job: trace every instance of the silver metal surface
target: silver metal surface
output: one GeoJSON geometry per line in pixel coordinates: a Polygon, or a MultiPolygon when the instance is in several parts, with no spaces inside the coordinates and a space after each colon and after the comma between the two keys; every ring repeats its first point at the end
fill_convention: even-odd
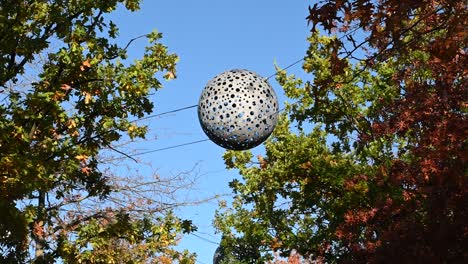
{"type": "Polygon", "coordinates": [[[277,122],[278,108],[278,102],[277,97],[274,91],[266,80],[257,74],[251,71],[239,69],[224,72],[218,75],[208,82],[201,95],[198,106],[198,115],[201,126],[206,135],[214,142],[224,148],[234,150],[243,150],[252,148],[262,143],[271,134],[275,127],[277,122]]]}

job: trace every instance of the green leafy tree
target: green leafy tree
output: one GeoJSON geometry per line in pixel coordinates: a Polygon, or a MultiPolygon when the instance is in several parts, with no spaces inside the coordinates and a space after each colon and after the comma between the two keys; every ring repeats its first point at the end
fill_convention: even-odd
{"type": "Polygon", "coordinates": [[[253,243],[246,243],[243,238],[230,238],[222,237],[221,242],[219,246],[216,250],[214,255],[213,262],[215,264],[237,264],[256,263],[253,261],[261,257],[259,249],[253,243]]]}
{"type": "Polygon", "coordinates": [[[152,112],[153,105],[149,98],[150,91],[161,89],[160,78],[171,79],[175,77],[176,55],[169,53],[167,47],[160,43],[161,33],[154,32],[144,36],[149,42],[141,58],[132,62],[127,60],[127,48],[136,38],[124,45],[115,42],[118,27],[106,18],[108,13],[122,7],[135,12],[139,7],[139,0],[0,0],[0,225],[0,259],[2,263],[50,263],[60,260],[66,263],[137,263],[146,262],[169,263],[174,262],[193,263],[193,255],[173,249],[181,233],[192,231],[191,221],[183,221],[170,213],[170,206],[165,206],[147,194],[163,195],[170,192],[164,189],[164,179],[156,178],[138,183],[136,179],[118,178],[106,170],[99,155],[104,149],[117,150],[112,144],[124,138],[144,138],[147,129],[131,121],[152,112]]]}
{"type": "Polygon", "coordinates": [[[304,81],[279,69],[277,79],[294,103],[288,105],[273,135],[265,144],[266,154],[254,160],[250,152],[227,152],[224,157],[227,167],[238,169],[243,179],[231,181],[230,185],[235,195],[231,208],[224,206],[218,211],[215,224],[229,242],[224,245],[235,245],[236,241],[254,246],[262,252],[261,257],[249,261],[263,262],[273,257],[272,252],[279,252],[284,258],[294,252],[307,260],[319,263],[435,263],[462,263],[464,258],[467,238],[465,221],[467,217],[466,148],[466,30],[467,16],[466,5],[456,1],[323,1],[311,7],[308,19],[313,28],[303,66],[304,71],[311,74],[310,80],[304,81]],[[340,37],[321,34],[317,28],[328,34],[337,33],[340,37]]]}

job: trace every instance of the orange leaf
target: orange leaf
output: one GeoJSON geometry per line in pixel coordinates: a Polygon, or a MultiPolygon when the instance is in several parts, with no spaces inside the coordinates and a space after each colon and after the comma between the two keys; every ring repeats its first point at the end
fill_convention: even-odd
{"type": "Polygon", "coordinates": [[[81,72],[82,71],[85,71],[86,69],[91,67],[91,65],[89,61],[89,59],[88,59],[84,61],[80,67],[81,72]]]}
{"type": "Polygon", "coordinates": [[[81,171],[87,175],[89,175],[91,170],[89,167],[84,167],[80,169],[82,170],[81,171]]]}
{"type": "Polygon", "coordinates": [[[33,234],[38,237],[43,237],[44,235],[43,222],[41,221],[37,222],[35,222],[33,228],[33,234]]]}
{"type": "Polygon", "coordinates": [[[174,72],[170,71],[171,72],[167,72],[164,76],[164,78],[166,78],[168,80],[174,79],[176,77],[174,72]]]}
{"type": "Polygon", "coordinates": [[[66,84],[62,84],[61,89],[67,91],[71,90],[72,88],[70,85],[66,84]]]}

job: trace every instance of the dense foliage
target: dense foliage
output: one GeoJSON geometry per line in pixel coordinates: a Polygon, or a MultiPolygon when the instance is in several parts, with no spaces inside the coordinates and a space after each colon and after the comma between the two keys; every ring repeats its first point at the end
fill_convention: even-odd
{"type": "Polygon", "coordinates": [[[130,121],[152,112],[153,105],[149,99],[149,93],[162,87],[158,78],[174,79],[177,56],[169,53],[166,47],[160,43],[161,34],[156,32],[144,36],[149,42],[141,58],[132,62],[127,60],[127,49],[133,40],[124,46],[115,42],[118,30],[107,14],[119,8],[135,11],[139,8],[139,0],[2,0],[0,4],[0,224],[0,262],[5,263],[31,262],[36,263],[52,263],[60,260],[66,263],[134,263],[148,262],[169,263],[176,261],[192,264],[193,256],[173,250],[180,232],[189,232],[192,228],[190,221],[182,221],[171,214],[167,208],[151,202],[144,194],[153,191],[157,196],[158,177],[150,183],[136,183],[134,178],[123,184],[104,168],[98,155],[102,149],[115,149],[112,144],[124,137],[135,138],[144,137],[146,129],[130,121]]]}
{"type": "Polygon", "coordinates": [[[218,213],[215,224],[224,235],[223,251],[233,251],[239,243],[254,245],[262,252],[262,257],[237,258],[247,264],[272,258],[271,252],[278,252],[286,257],[293,253],[318,262],[381,263],[461,263],[466,255],[467,233],[465,222],[467,218],[466,147],[466,86],[467,7],[462,1],[374,1],[360,0],[321,1],[309,9],[308,21],[312,24],[312,33],[303,66],[304,71],[310,74],[310,80],[301,80],[279,69],[277,77],[287,96],[295,102],[289,105],[273,135],[265,145],[266,155],[253,160],[250,152],[226,152],[225,157],[227,167],[238,169],[244,180],[233,180],[230,185],[234,192],[234,201],[231,208],[223,205],[218,213]]]}

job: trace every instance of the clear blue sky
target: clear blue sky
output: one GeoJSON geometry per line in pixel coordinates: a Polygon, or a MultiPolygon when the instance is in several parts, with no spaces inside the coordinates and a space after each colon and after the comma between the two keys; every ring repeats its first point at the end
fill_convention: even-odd
{"type": "MultiPolygon", "coordinates": [[[[162,112],[197,104],[202,89],[209,80],[223,71],[235,68],[245,68],[256,72],[265,77],[274,73],[274,62],[283,67],[303,57],[306,51],[309,32],[305,18],[312,1],[244,0],[159,1],[155,0],[145,0],[139,12],[135,13],[119,11],[111,17],[121,28],[119,41],[124,44],[128,39],[151,32],[154,28],[163,33],[163,43],[180,56],[177,80],[164,83],[164,88],[154,95],[155,113],[162,112]]],[[[225,150],[211,142],[204,142],[199,144],[149,154],[139,157],[146,162],[150,162],[161,176],[173,174],[189,170],[197,165],[194,174],[199,176],[196,189],[184,195],[193,200],[218,194],[231,193],[227,183],[239,175],[234,171],[226,171],[222,156],[225,150]]],[[[199,125],[196,108],[161,118],[151,119],[148,123],[150,129],[149,136],[157,139],[134,147],[141,151],[156,149],[206,138],[199,125]]],[[[217,202],[213,201],[201,205],[179,209],[176,213],[183,218],[192,219],[199,228],[197,235],[218,243],[221,235],[215,234],[211,226],[217,202]]],[[[212,263],[213,254],[217,246],[193,235],[189,235],[182,240],[180,246],[198,254],[198,263],[212,263]]],[[[130,50],[130,59],[135,58],[142,54],[145,41],[136,41],[130,50]]],[[[279,97],[280,103],[285,100],[281,89],[274,79],[269,80],[279,97]]],[[[290,73],[301,74],[302,68],[298,65],[289,69],[290,73]]],[[[262,153],[262,146],[254,149],[255,154],[262,153]]]]}

